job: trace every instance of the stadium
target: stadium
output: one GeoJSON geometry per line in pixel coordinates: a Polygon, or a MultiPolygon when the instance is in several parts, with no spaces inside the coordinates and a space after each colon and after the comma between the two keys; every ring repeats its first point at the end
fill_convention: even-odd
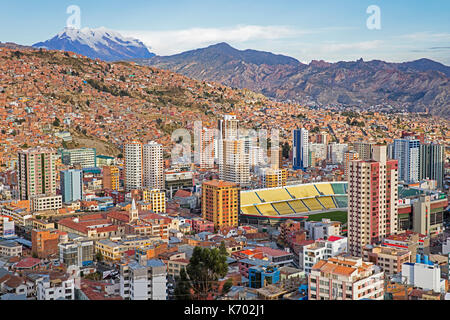
{"type": "Polygon", "coordinates": [[[325,182],[323,183],[303,184],[276,188],[242,191],[240,195],[240,221],[243,223],[276,225],[289,219],[294,220],[307,220],[309,215],[335,211],[347,211],[348,206],[347,187],[349,182],[325,182]]]}

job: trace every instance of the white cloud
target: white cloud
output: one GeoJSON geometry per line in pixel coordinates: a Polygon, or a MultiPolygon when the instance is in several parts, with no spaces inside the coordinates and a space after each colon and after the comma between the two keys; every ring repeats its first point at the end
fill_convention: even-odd
{"type": "Polygon", "coordinates": [[[415,33],[403,35],[399,37],[399,38],[411,41],[427,41],[431,42],[440,41],[438,42],[445,41],[450,41],[450,33],[441,33],[421,32],[417,32],[419,33],[415,33]]]}
{"type": "Polygon", "coordinates": [[[185,51],[207,46],[221,42],[240,43],[255,40],[273,40],[291,38],[306,34],[314,33],[314,31],[306,30],[299,30],[284,26],[269,26],[247,25],[225,28],[194,28],[182,30],[154,31],[137,30],[133,31],[119,31],[122,35],[139,39],[143,42],[155,53],[159,55],[171,55],[185,51]]]}

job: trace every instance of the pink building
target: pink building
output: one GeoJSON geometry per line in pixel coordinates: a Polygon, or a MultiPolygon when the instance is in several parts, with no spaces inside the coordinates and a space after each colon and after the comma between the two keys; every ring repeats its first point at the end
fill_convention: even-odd
{"type": "Polygon", "coordinates": [[[192,219],[192,226],[193,230],[197,233],[204,232],[209,232],[214,233],[214,223],[203,219],[197,218],[199,219],[192,219]]]}

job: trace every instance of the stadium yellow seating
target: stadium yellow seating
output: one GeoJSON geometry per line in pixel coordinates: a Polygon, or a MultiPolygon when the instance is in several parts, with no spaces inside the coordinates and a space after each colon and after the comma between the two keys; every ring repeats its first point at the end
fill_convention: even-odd
{"type": "Polygon", "coordinates": [[[299,185],[301,186],[286,187],[286,188],[289,192],[291,194],[297,198],[297,199],[301,199],[307,197],[312,197],[320,195],[319,194],[314,185],[299,185]]]}
{"type": "Polygon", "coordinates": [[[328,209],[335,209],[336,207],[336,206],[333,201],[331,197],[321,197],[317,199],[328,209]]]}
{"type": "Polygon", "coordinates": [[[290,215],[295,213],[287,203],[288,202],[281,202],[279,203],[273,204],[273,205],[280,214],[281,215],[290,215]]]}
{"type": "Polygon", "coordinates": [[[257,215],[261,215],[257,210],[255,206],[250,206],[246,207],[241,207],[241,210],[243,214],[257,215]]]}
{"type": "Polygon", "coordinates": [[[246,192],[241,192],[241,205],[243,206],[253,204],[257,204],[261,203],[261,200],[259,199],[254,191],[250,191],[246,192]]]}
{"type": "Polygon", "coordinates": [[[271,204],[261,204],[256,206],[261,213],[262,215],[266,216],[270,216],[279,215],[276,211],[272,206],[271,204]]]}
{"type": "Polygon", "coordinates": [[[311,211],[323,210],[323,208],[318,201],[314,198],[309,198],[311,199],[302,199],[303,201],[311,211]]]}
{"type": "Polygon", "coordinates": [[[295,211],[295,213],[299,213],[308,212],[308,210],[301,201],[302,200],[297,200],[293,201],[290,201],[289,204],[295,211]]]}
{"type": "Polygon", "coordinates": [[[277,189],[266,190],[256,191],[256,192],[260,198],[267,202],[281,201],[288,200],[292,199],[292,198],[284,188],[279,188],[277,189]]]}
{"type": "Polygon", "coordinates": [[[334,192],[332,187],[330,183],[327,183],[323,184],[316,184],[317,189],[325,195],[334,195],[334,192]]]}

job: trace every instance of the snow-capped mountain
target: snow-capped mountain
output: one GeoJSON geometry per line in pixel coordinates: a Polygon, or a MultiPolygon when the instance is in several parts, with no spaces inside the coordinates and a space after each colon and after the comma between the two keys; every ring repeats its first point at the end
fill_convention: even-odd
{"type": "Polygon", "coordinates": [[[82,28],[82,29],[66,28],[52,39],[34,44],[33,47],[55,50],[71,51],[88,57],[94,59],[98,58],[105,61],[114,61],[140,59],[150,58],[154,56],[142,42],[133,38],[127,38],[116,32],[102,27],[97,29],[82,28]]]}

